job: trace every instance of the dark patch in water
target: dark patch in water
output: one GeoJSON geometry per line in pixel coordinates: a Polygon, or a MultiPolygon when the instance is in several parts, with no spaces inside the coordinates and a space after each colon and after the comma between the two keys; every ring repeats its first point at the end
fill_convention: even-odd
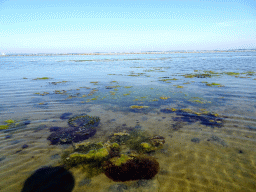
{"type": "Polygon", "coordinates": [[[4,160],[5,159],[7,158],[4,156],[2,157],[0,157],[0,162],[4,160]]]}
{"type": "Polygon", "coordinates": [[[256,131],[256,127],[248,126],[248,129],[251,131],[256,131]]]}
{"type": "Polygon", "coordinates": [[[69,171],[62,167],[44,167],[37,170],[28,178],[26,180],[24,184],[23,188],[21,192],[34,192],[38,191],[65,192],[70,192],[74,189],[75,180],[73,176],[69,171]]]}
{"type": "Polygon", "coordinates": [[[58,127],[51,127],[49,128],[50,132],[59,131],[64,128],[58,127]]]}
{"type": "Polygon", "coordinates": [[[8,139],[12,137],[12,135],[6,135],[5,139],[8,139]]]}
{"type": "Polygon", "coordinates": [[[25,143],[22,147],[22,149],[28,148],[28,145],[26,144],[25,143]]]}
{"type": "Polygon", "coordinates": [[[227,146],[227,144],[224,140],[219,137],[215,136],[213,136],[208,139],[207,140],[207,141],[214,142],[215,142],[222,145],[223,146],[227,146]]]}
{"type": "Polygon", "coordinates": [[[68,121],[69,128],[51,127],[50,130],[54,132],[46,140],[50,140],[52,145],[59,144],[70,144],[74,142],[77,142],[88,139],[96,134],[96,128],[94,127],[97,127],[100,121],[99,117],[93,117],[83,114],[82,115],[71,117],[68,121]]]}
{"type": "Polygon", "coordinates": [[[45,125],[38,125],[40,126],[36,127],[34,132],[37,132],[42,130],[48,127],[45,125]]]}
{"type": "Polygon", "coordinates": [[[197,143],[201,142],[200,141],[200,139],[198,138],[192,138],[191,141],[197,143]]]}
{"type": "Polygon", "coordinates": [[[69,119],[69,116],[73,114],[71,113],[63,113],[60,117],[60,119],[65,120],[65,119],[69,119]]]}
{"type": "Polygon", "coordinates": [[[168,109],[161,109],[160,111],[164,113],[175,113],[180,117],[173,117],[173,120],[176,121],[181,122],[194,123],[199,121],[202,124],[208,126],[215,127],[219,127],[219,128],[223,126],[223,118],[217,117],[215,115],[211,114],[203,115],[199,115],[191,113],[186,112],[181,110],[171,111],[173,110],[166,108],[168,109]]]}

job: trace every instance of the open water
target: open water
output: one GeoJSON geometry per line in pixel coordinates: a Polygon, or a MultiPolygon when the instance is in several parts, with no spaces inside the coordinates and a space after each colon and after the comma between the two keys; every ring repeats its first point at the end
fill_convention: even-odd
{"type": "Polygon", "coordinates": [[[34,171],[43,166],[55,166],[60,164],[63,151],[71,147],[71,144],[59,145],[52,145],[48,138],[51,133],[49,127],[68,127],[68,118],[81,114],[100,117],[100,123],[94,136],[86,140],[92,142],[107,142],[109,137],[120,130],[124,132],[135,127],[139,127],[141,131],[150,136],[162,136],[166,139],[162,148],[148,154],[156,158],[159,163],[160,170],[156,176],[149,180],[142,180],[122,182],[113,181],[101,173],[89,178],[85,172],[77,168],[69,169],[75,179],[75,185],[73,191],[245,191],[255,191],[256,187],[256,52],[223,52],[221,53],[189,53],[120,55],[16,56],[0,57],[0,152],[0,191],[21,191],[25,181],[34,171]],[[68,116],[63,118],[64,113],[68,116]]]}

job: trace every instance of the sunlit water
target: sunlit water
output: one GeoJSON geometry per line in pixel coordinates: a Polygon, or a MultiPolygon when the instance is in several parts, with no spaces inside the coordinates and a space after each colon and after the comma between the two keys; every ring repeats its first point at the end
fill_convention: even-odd
{"type": "Polygon", "coordinates": [[[20,191],[26,179],[37,169],[43,166],[53,166],[57,165],[64,149],[71,145],[51,145],[47,138],[51,134],[49,128],[54,126],[67,127],[67,119],[61,120],[60,116],[64,113],[73,113],[70,117],[75,115],[84,114],[99,116],[101,120],[96,133],[89,141],[101,141],[106,142],[108,137],[118,129],[124,130],[128,127],[140,126],[143,131],[152,136],[157,135],[165,137],[164,148],[150,155],[156,157],[160,165],[160,171],[153,179],[149,180],[122,182],[115,182],[106,177],[104,173],[88,179],[81,170],[74,168],[70,170],[75,177],[75,186],[73,191],[220,191],[255,191],[256,187],[256,59],[256,52],[231,52],[227,53],[187,53],[165,54],[65,56],[20,56],[0,57],[0,125],[7,125],[6,120],[14,120],[15,124],[5,129],[0,130],[0,191],[20,191]],[[136,106],[145,106],[141,109],[136,109],[136,106]],[[38,79],[36,78],[48,77],[48,79],[38,79]]]}

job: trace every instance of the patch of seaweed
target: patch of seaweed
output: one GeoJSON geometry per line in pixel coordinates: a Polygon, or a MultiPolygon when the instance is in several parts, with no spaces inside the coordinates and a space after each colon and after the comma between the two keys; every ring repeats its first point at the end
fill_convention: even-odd
{"type": "Polygon", "coordinates": [[[100,121],[100,117],[93,117],[87,115],[83,115],[85,114],[77,116],[71,117],[68,121],[69,128],[65,128],[53,127],[49,130],[55,132],[51,134],[46,140],[50,140],[52,145],[59,144],[70,144],[74,142],[76,143],[77,142],[88,139],[96,134],[96,128],[94,127],[97,127],[100,121]]]}
{"type": "Polygon", "coordinates": [[[219,128],[223,126],[223,121],[224,119],[217,114],[215,113],[208,112],[206,111],[201,113],[193,111],[190,109],[178,109],[180,110],[173,108],[167,108],[159,110],[164,113],[177,113],[175,114],[179,117],[173,117],[173,119],[174,121],[192,123],[199,122],[204,125],[212,127],[217,127],[219,128]]]}

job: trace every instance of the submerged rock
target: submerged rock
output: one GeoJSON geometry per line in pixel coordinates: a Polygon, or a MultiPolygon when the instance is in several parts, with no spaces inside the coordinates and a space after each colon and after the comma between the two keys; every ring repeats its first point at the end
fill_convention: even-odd
{"type": "Polygon", "coordinates": [[[91,150],[87,153],[86,154],[80,153],[74,152],[76,153],[71,154],[65,159],[64,164],[68,167],[72,167],[76,166],[80,164],[95,163],[97,162],[100,163],[107,159],[109,155],[109,153],[107,149],[105,148],[100,148],[102,149],[95,150],[91,150]]]}
{"type": "Polygon", "coordinates": [[[192,138],[191,141],[197,143],[201,142],[200,141],[200,139],[198,138],[192,138]]]}
{"type": "Polygon", "coordinates": [[[100,122],[100,118],[98,117],[94,117],[86,115],[78,115],[80,116],[75,116],[69,119],[68,122],[69,126],[71,127],[75,127],[83,129],[83,128],[94,127],[98,126],[99,122],[100,122]]]}
{"type": "Polygon", "coordinates": [[[60,117],[60,119],[65,120],[65,119],[69,119],[69,116],[73,114],[71,113],[63,113],[60,117]]]}
{"type": "Polygon", "coordinates": [[[226,142],[222,139],[220,137],[216,136],[213,135],[213,136],[208,139],[207,140],[207,141],[214,142],[220,144],[225,147],[228,146],[226,142]]]}
{"type": "Polygon", "coordinates": [[[126,155],[123,155],[119,158],[115,157],[111,159],[104,164],[105,175],[111,179],[115,181],[123,181],[121,182],[132,180],[147,179],[151,179],[158,173],[159,169],[159,164],[156,160],[155,158],[143,155],[139,156],[130,157],[126,155]]]}
{"type": "Polygon", "coordinates": [[[53,127],[50,128],[50,132],[51,131],[55,132],[51,134],[47,139],[51,141],[51,144],[55,145],[56,144],[70,144],[74,142],[77,143],[77,142],[85,140],[95,135],[96,131],[96,127],[97,127],[100,121],[100,117],[93,117],[86,115],[82,115],[78,116],[75,116],[69,119],[68,123],[70,127],[69,128],[53,127]]]}
{"type": "Polygon", "coordinates": [[[219,127],[219,128],[223,126],[223,117],[220,117],[218,114],[205,111],[205,112],[198,113],[200,112],[196,112],[188,108],[189,109],[180,109],[180,110],[172,108],[167,108],[159,110],[164,113],[177,113],[175,114],[179,116],[172,119],[175,121],[193,123],[200,121],[199,122],[204,125],[214,127],[219,127]]]}

